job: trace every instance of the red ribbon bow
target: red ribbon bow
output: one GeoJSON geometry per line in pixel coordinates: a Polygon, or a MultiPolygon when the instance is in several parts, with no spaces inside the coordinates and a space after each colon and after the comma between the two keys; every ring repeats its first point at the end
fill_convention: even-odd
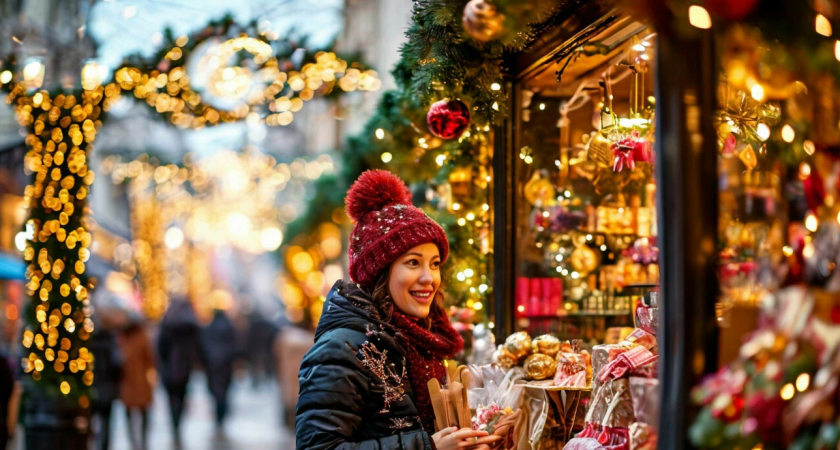
{"type": "Polygon", "coordinates": [[[611,148],[615,157],[613,168],[614,172],[620,172],[626,168],[633,170],[636,162],[652,162],[652,150],[651,143],[646,139],[639,137],[639,133],[634,131],[631,135],[613,144],[611,148]]]}

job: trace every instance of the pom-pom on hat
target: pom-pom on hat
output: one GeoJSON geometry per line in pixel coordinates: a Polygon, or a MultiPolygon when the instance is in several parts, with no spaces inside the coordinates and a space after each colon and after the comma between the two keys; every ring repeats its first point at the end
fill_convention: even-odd
{"type": "Polygon", "coordinates": [[[349,249],[350,277],[354,282],[364,287],[372,287],[383,270],[399,257],[415,246],[426,243],[435,243],[439,250],[442,264],[447,259],[449,250],[448,240],[443,228],[420,209],[411,204],[411,193],[401,179],[390,172],[382,170],[371,170],[363,173],[350,188],[345,199],[347,215],[356,222],[350,237],[349,249]]]}

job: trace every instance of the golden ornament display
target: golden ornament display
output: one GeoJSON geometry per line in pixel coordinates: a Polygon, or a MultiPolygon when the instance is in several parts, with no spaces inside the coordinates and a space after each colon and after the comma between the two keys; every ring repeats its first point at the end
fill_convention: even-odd
{"type": "Polygon", "coordinates": [[[554,376],[556,372],[556,361],[550,356],[544,354],[536,353],[527,357],[523,364],[523,366],[526,372],[527,378],[535,380],[541,380],[550,378],[554,376]]]}
{"type": "Polygon", "coordinates": [[[504,346],[505,349],[517,358],[517,360],[521,359],[528,355],[531,351],[532,341],[529,334],[525,331],[523,331],[514,333],[507,337],[504,346]]]}
{"type": "Polygon", "coordinates": [[[554,336],[549,334],[545,334],[537,337],[532,340],[532,347],[533,353],[537,353],[546,355],[555,358],[561,349],[561,343],[559,339],[554,336]]]}
{"type": "Polygon", "coordinates": [[[507,350],[505,346],[500,345],[497,349],[492,356],[492,362],[505,369],[506,370],[518,364],[519,358],[508,350],[507,350]]]}

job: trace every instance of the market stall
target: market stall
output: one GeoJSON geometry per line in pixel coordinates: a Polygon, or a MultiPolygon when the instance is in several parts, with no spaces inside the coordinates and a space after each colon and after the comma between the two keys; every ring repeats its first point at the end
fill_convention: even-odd
{"type": "MultiPolygon", "coordinates": [[[[495,190],[494,310],[499,364],[523,365],[527,386],[550,384],[550,390],[565,392],[563,381],[543,382],[530,370],[545,351],[515,353],[525,339],[550,336],[579,343],[584,358],[564,356],[542,363],[559,371],[580,359],[593,362],[572,367],[592,375],[585,427],[578,439],[613,439],[616,425],[632,447],[661,448],[779,445],[836,445],[832,415],[809,417],[805,405],[825,405],[825,397],[809,391],[809,383],[821,368],[823,390],[834,391],[832,356],[837,347],[836,267],[838,251],[837,77],[840,42],[831,39],[837,9],[834,1],[795,6],[776,2],[672,2],[624,2],[610,10],[606,2],[585,5],[572,2],[562,6],[532,45],[506,58],[510,116],[495,132],[495,190]],[[646,333],[652,338],[646,346],[637,340],[646,333]],[[801,339],[817,339],[816,351],[801,339]],[[779,315],[799,318],[796,327],[779,315]],[[690,410],[691,404],[703,406],[699,416],[690,410]],[[703,376],[718,373],[701,384],[703,376]]],[[[559,407],[554,419],[568,418],[568,409],[559,407]]],[[[547,448],[564,447],[542,435],[547,448]]],[[[587,448],[584,440],[564,448],[587,448]]]]}

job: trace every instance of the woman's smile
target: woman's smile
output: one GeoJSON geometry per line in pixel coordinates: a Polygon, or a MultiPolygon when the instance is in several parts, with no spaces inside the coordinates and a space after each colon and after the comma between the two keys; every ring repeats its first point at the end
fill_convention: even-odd
{"type": "Polygon", "coordinates": [[[413,290],[408,292],[415,300],[421,303],[426,303],[432,301],[434,297],[434,290],[413,290]]]}

